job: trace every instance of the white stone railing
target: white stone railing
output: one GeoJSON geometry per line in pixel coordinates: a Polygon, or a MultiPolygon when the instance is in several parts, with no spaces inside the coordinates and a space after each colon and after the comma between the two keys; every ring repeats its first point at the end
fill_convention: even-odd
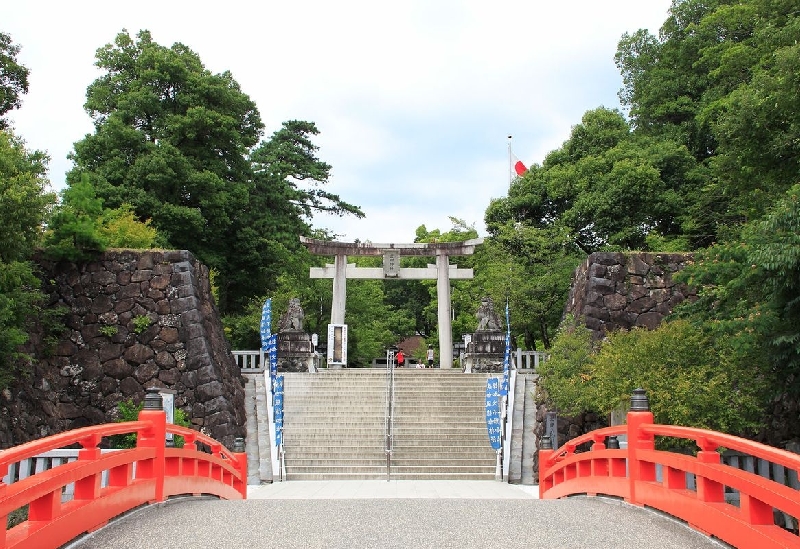
{"type": "Polygon", "coordinates": [[[540,363],[546,360],[550,356],[546,353],[541,351],[525,351],[518,349],[511,353],[512,360],[516,369],[519,370],[523,369],[537,371],[540,363]]]}
{"type": "Polygon", "coordinates": [[[238,350],[234,350],[232,353],[237,364],[243,373],[257,373],[264,372],[266,367],[267,355],[261,350],[250,351],[238,350]]]}

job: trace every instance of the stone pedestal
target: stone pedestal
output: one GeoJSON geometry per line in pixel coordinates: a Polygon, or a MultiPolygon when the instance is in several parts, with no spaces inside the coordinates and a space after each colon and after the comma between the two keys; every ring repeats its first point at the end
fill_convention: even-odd
{"type": "Polygon", "coordinates": [[[494,373],[503,371],[503,362],[505,350],[505,333],[500,330],[485,330],[475,332],[471,337],[471,342],[467,345],[466,352],[464,356],[464,372],[469,373],[473,372],[480,373],[489,372],[494,373]]]}
{"type": "Polygon", "coordinates": [[[277,368],[279,372],[312,372],[315,370],[314,355],[310,335],[302,331],[287,331],[278,332],[277,343],[278,347],[277,368]]]}

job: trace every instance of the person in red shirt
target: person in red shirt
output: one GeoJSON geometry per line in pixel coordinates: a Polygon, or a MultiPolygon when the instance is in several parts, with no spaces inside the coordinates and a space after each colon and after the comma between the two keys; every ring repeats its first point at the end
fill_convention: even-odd
{"type": "Polygon", "coordinates": [[[397,353],[396,356],[397,367],[400,368],[404,367],[405,361],[405,356],[401,348],[397,353]]]}

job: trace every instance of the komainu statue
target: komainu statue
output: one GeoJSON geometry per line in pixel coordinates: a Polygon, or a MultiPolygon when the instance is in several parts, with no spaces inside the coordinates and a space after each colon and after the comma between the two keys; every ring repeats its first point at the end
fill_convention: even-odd
{"type": "Polygon", "coordinates": [[[304,313],[300,304],[299,297],[290,299],[286,313],[281,318],[279,324],[279,331],[303,331],[303,325],[304,313]]]}
{"type": "Polygon", "coordinates": [[[476,313],[476,317],[478,318],[478,326],[476,331],[498,331],[503,330],[498,316],[494,309],[493,300],[489,297],[485,297],[481,299],[481,304],[476,313]]]}

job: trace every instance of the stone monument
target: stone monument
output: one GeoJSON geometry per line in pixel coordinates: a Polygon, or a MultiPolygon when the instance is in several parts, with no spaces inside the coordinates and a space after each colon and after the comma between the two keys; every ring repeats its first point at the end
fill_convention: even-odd
{"type": "Polygon", "coordinates": [[[471,341],[467,344],[464,359],[463,370],[468,373],[473,372],[503,372],[503,360],[505,349],[505,336],[500,319],[494,308],[493,300],[489,297],[484,297],[476,313],[478,324],[476,331],[471,336],[471,341]]]}
{"type": "Polygon", "coordinates": [[[291,372],[314,371],[314,356],[310,334],[303,331],[303,324],[304,314],[298,298],[291,298],[287,310],[280,319],[277,340],[278,349],[277,366],[278,371],[291,372]]]}

